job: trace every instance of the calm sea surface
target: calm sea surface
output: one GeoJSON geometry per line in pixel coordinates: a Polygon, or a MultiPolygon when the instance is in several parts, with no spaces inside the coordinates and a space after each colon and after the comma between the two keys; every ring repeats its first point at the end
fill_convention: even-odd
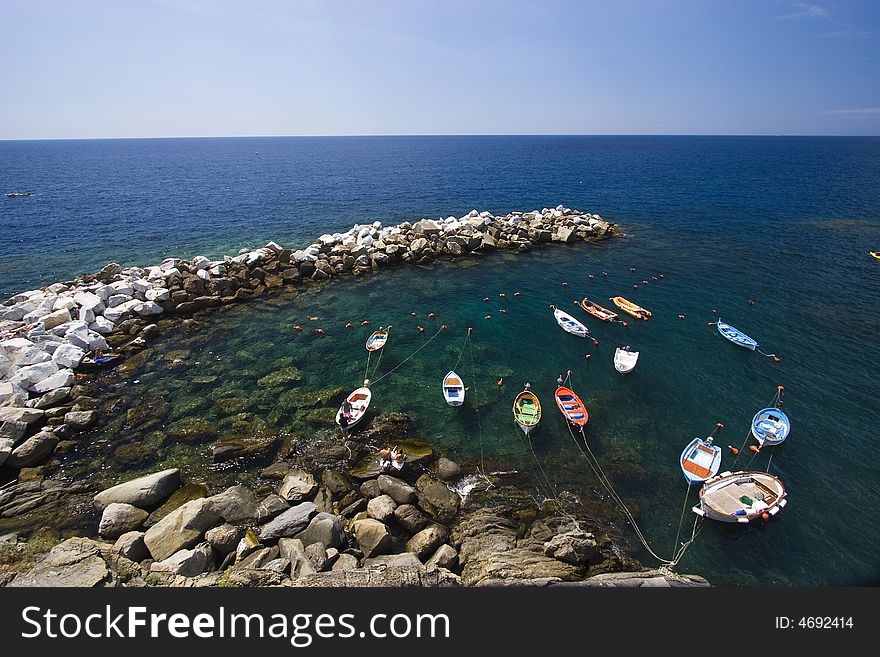
{"type": "MultiPolygon", "coordinates": [[[[251,477],[260,467],[244,463],[212,468],[206,445],[162,445],[160,429],[196,416],[209,422],[220,436],[252,432],[323,431],[306,399],[313,391],[361,384],[366,363],[364,319],[394,328],[376,379],[425,343],[442,321],[450,328],[374,388],[375,410],[409,412],[427,438],[464,463],[488,458],[494,468],[525,472],[536,494],[596,495],[599,488],[552,403],[557,375],[568,370],[591,415],[586,438],[620,490],[638,511],[639,524],[659,555],[671,555],[686,488],[677,460],[684,445],[723,422],[724,468],[735,464],[727,445],[741,446],[752,417],[782,384],[793,431],[784,445],[741,457],[736,468],[770,469],[789,489],[789,506],[768,524],[743,527],[706,522],[680,567],[719,584],[828,585],[880,584],[880,513],[876,355],[880,333],[880,262],[867,254],[880,249],[880,138],[619,137],[403,137],[399,138],[269,138],[0,142],[0,191],[29,190],[30,198],[0,198],[0,297],[119,263],[125,266],[155,263],[166,257],[219,256],[272,241],[302,246],[318,235],[377,220],[387,223],[487,209],[496,214],[565,204],[621,224],[626,236],[597,245],[556,246],[518,256],[494,255],[424,268],[400,268],[212,316],[192,335],[162,337],[132,382],[105,391],[116,400],[89,441],[105,448],[76,450],[54,466],[56,476],[95,477],[97,482],[169,463],[183,463],[191,478],[212,481],[251,477]],[[623,326],[601,324],[571,304],[585,294],[601,301],[619,293],[654,311],[652,320],[623,326]],[[545,417],[531,438],[546,479],[513,429],[509,405],[527,380],[544,403],[545,417]],[[733,346],[714,331],[712,310],[782,358],[779,362],[733,346]],[[475,403],[456,410],[443,405],[439,378],[457,363],[475,403]],[[299,368],[301,396],[278,401],[281,390],[256,384],[267,374],[290,365],[299,368]],[[564,333],[555,325],[548,304],[567,309],[591,328],[600,346],[564,333]],[[614,347],[627,342],[642,352],[636,371],[624,378],[611,365],[614,347]],[[143,403],[154,404],[150,427],[127,421],[143,403]],[[327,335],[315,336],[308,316],[317,316],[327,335]],[[461,354],[467,327],[475,327],[471,346],[461,354]],[[185,362],[173,370],[167,362],[178,356],[185,362]]],[[[632,548],[647,566],[654,563],[633,539],[632,548]]]]}

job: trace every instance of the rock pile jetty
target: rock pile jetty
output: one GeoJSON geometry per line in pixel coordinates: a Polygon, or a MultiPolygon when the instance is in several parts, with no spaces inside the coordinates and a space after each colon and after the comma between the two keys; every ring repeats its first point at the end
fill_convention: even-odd
{"type": "Polygon", "coordinates": [[[544,244],[602,240],[618,233],[617,225],[604,221],[599,215],[559,207],[497,216],[473,210],[461,218],[427,219],[385,227],[379,222],[355,226],[345,233],[324,234],[304,249],[290,249],[271,242],[264,247],[215,260],[200,256],[187,260],[171,257],[154,266],[125,268],[110,262],[99,272],[18,294],[0,305],[0,464],[18,468],[31,467],[47,459],[65,435],[88,427],[95,418],[90,410],[73,410],[51,424],[51,431],[44,428],[53,410],[68,401],[77,371],[89,356],[118,346],[122,351],[138,350],[161,331],[156,323],[160,317],[187,318],[193,314],[262,295],[280,288],[363,274],[399,263],[425,264],[435,259],[482,254],[492,250],[525,251],[544,244]]]}

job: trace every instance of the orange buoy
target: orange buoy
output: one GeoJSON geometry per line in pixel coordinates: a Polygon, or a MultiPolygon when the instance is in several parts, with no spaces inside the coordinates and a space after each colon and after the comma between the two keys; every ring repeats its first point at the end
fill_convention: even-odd
{"type": "Polygon", "coordinates": [[[778,386],[777,385],[777,389],[778,391],[782,391],[784,390],[784,386],[780,386],[782,385],[778,386]]]}
{"type": "Polygon", "coordinates": [[[514,296],[520,296],[522,292],[516,291],[514,292],[514,296]]]}
{"type": "Polygon", "coordinates": [[[488,320],[491,319],[491,315],[486,315],[485,318],[486,319],[488,320]]]}
{"type": "Polygon", "coordinates": [[[717,314],[717,309],[713,308],[711,310],[712,314],[717,314]]]}
{"type": "Polygon", "coordinates": [[[429,318],[433,318],[437,315],[433,312],[429,312],[427,316],[429,318]]]}
{"type": "Polygon", "coordinates": [[[748,449],[754,453],[758,453],[759,449],[759,447],[754,445],[750,445],[748,449]]]}
{"type": "Polygon", "coordinates": [[[568,286],[568,283],[566,282],[562,282],[562,285],[566,287],[568,286]]]}
{"type": "Polygon", "coordinates": [[[608,273],[605,271],[604,272],[603,270],[602,275],[606,277],[608,276],[608,273]]]}
{"type": "Polygon", "coordinates": [[[325,334],[325,330],[322,328],[316,328],[315,330],[319,335],[323,335],[325,334]]]}
{"type": "Polygon", "coordinates": [[[633,284],[632,288],[635,289],[639,288],[638,287],[638,285],[637,284],[633,284]]]}
{"type": "Polygon", "coordinates": [[[571,302],[575,305],[577,305],[580,303],[576,300],[574,300],[571,302]]]}
{"type": "Polygon", "coordinates": [[[752,299],[749,299],[748,302],[749,305],[754,305],[756,304],[756,300],[752,299]]]}
{"type": "Polygon", "coordinates": [[[313,321],[315,321],[319,319],[319,317],[315,316],[310,316],[309,315],[308,320],[313,321]]]}
{"type": "Polygon", "coordinates": [[[499,297],[501,298],[505,298],[506,297],[506,293],[499,293],[499,297]]]}
{"type": "Polygon", "coordinates": [[[370,324],[369,320],[363,320],[361,323],[361,325],[368,325],[370,324]]]}
{"type": "Polygon", "coordinates": [[[585,359],[589,361],[591,358],[591,354],[586,354],[585,357],[585,359]]]}
{"type": "Polygon", "coordinates": [[[622,323],[624,327],[628,327],[628,322],[624,321],[622,323]]]}
{"type": "Polygon", "coordinates": [[[302,327],[300,325],[296,325],[292,328],[297,331],[302,331],[302,327]]]}
{"type": "Polygon", "coordinates": [[[502,314],[506,314],[506,309],[501,309],[500,312],[502,314]]]}
{"type": "Polygon", "coordinates": [[[769,515],[768,513],[764,512],[761,514],[761,518],[764,520],[768,520],[770,516],[769,515]]]}
{"type": "Polygon", "coordinates": [[[352,328],[353,326],[354,325],[350,322],[348,322],[347,324],[346,322],[345,328],[352,328]]]}
{"type": "Polygon", "coordinates": [[[488,297],[484,297],[483,300],[487,302],[491,299],[488,297]]]}
{"type": "Polygon", "coordinates": [[[642,282],[644,285],[648,285],[648,281],[646,280],[642,280],[642,282]]]}
{"type": "Polygon", "coordinates": [[[593,280],[594,278],[595,277],[591,274],[588,275],[589,280],[593,280]]]}
{"type": "Polygon", "coordinates": [[[739,454],[739,449],[732,446],[728,446],[734,456],[739,454]]]}
{"type": "Polygon", "coordinates": [[[685,315],[683,314],[679,314],[678,317],[680,320],[684,320],[685,319],[685,315]]]}
{"type": "Polygon", "coordinates": [[[657,276],[652,276],[652,280],[656,281],[658,280],[657,276]]]}
{"type": "Polygon", "coordinates": [[[723,429],[724,427],[725,426],[721,423],[716,423],[716,427],[719,429],[723,429]]]}
{"type": "Polygon", "coordinates": [[[418,330],[420,333],[424,332],[425,328],[421,326],[417,326],[418,330]]]}
{"type": "Polygon", "coordinates": [[[503,378],[499,378],[498,382],[497,380],[497,385],[499,386],[503,385],[503,378]]]}
{"type": "Polygon", "coordinates": [[[412,317],[416,317],[417,316],[416,312],[412,312],[410,313],[412,317]]]}
{"type": "Polygon", "coordinates": [[[779,357],[774,355],[773,358],[774,362],[780,362],[781,359],[779,357]]]}
{"type": "Polygon", "coordinates": [[[632,273],[633,271],[634,273],[635,269],[634,267],[630,267],[629,269],[632,273]]]}
{"type": "Polygon", "coordinates": [[[662,278],[663,280],[664,276],[662,273],[658,275],[661,280],[662,278]]]}

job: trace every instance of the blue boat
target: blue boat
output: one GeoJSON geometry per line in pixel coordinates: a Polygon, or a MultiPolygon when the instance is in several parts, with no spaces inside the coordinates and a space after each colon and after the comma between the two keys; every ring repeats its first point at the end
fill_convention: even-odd
{"type": "Polygon", "coordinates": [[[719,333],[727,339],[737,345],[754,351],[758,347],[758,343],[753,339],[734,327],[724,322],[719,318],[716,323],[719,333]]]}
{"type": "Polygon", "coordinates": [[[721,448],[712,444],[714,438],[710,436],[705,440],[697,437],[681,452],[680,463],[684,475],[689,484],[694,483],[702,483],[717,474],[721,463],[721,448]]]}
{"type": "Polygon", "coordinates": [[[761,446],[779,444],[785,440],[790,431],[791,425],[789,418],[778,407],[769,407],[761,410],[753,417],[751,433],[761,446]]]}

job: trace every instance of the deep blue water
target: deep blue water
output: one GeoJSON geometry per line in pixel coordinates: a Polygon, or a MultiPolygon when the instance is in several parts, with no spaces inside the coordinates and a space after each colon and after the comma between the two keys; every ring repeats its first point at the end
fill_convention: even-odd
{"type": "MultiPolygon", "coordinates": [[[[630,457],[653,475],[647,489],[631,483],[625,493],[640,505],[639,522],[665,555],[671,550],[685,488],[676,457],[689,439],[724,421],[720,445],[741,444],[752,415],[783,384],[794,429],[788,441],[773,452],[771,468],[790,488],[790,506],[765,528],[706,525],[681,566],[721,583],[795,585],[851,585],[880,583],[877,449],[876,352],[880,330],[880,263],[866,252],[880,248],[880,138],[663,137],[402,137],[398,138],[274,138],[0,142],[0,191],[30,190],[33,197],[0,200],[0,297],[94,270],[111,260],[127,265],[155,263],[165,257],[218,256],[267,242],[301,245],[320,234],[379,219],[386,223],[429,216],[461,215],[473,208],[499,213],[564,205],[598,213],[622,226],[627,237],[595,247],[556,248],[460,270],[467,297],[448,285],[430,299],[458,328],[482,318],[481,296],[521,288],[523,306],[484,338],[516,383],[531,379],[551,413],[555,374],[571,367],[592,415],[589,434],[606,454],[624,445],[630,457]],[[564,306],[585,292],[600,299],[620,293],[652,309],[655,318],[622,334],[620,326],[599,326],[581,313],[602,343],[588,366],[583,364],[584,345],[547,322],[547,303],[564,306]],[[710,326],[712,308],[782,358],[778,364],[725,342],[710,326]],[[626,380],[609,369],[613,345],[626,340],[643,351],[637,371],[626,380]],[[522,356],[512,349],[526,336],[541,348],[522,356]],[[632,291],[631,284],[662,271],[664,280],[632,291]]],[[[371,282],[377,305],[399,293],[400,325],[431,286],[430,276],[408,277],[390,273],[371,282]]],[[[550,428],[548,416],[541,455],[553,477],[553,459],[574,459],[563,427],[550,428]]],[[[506,423],[510,399],[499,399],[496,427],[506,423]]],[[[764,470],[771,452],[764,449],[752,465],[764,470]]],[[[460,456],[474,457],[473,446],[459,445],[460,456]]]]}

